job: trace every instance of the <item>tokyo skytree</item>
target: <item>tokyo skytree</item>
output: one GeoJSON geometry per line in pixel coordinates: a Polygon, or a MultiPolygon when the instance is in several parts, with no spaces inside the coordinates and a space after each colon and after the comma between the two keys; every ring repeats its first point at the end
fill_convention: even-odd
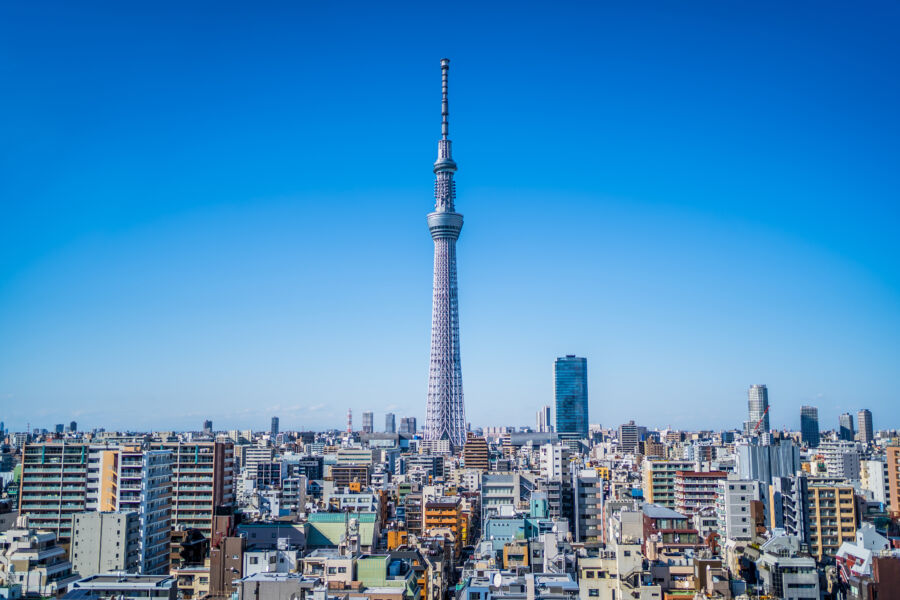
{"type": "Polygon", "coordinates": [[[442,136],[439,142],[437,159],[434,164],[435,182],[435,210],[427,215],[427,222],[434,244],[434,267],[431,354],[426,413],[425,442],[430,442],[435,450],[458,450],[465,444],[466,427],[460,356],[456,255],[456,245],[463,223],[463,216],[455,211],[455,183],[453,179],[457,166],[452,158],[448,119],[448,81],[449,59],[442,59],[442,136]]]}

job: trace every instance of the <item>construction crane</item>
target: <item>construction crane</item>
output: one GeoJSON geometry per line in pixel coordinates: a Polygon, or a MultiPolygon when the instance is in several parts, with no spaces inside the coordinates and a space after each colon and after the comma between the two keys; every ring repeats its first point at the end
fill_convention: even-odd
{"type": "Polygon", "coordinates": [[[768,406],[767,405],[761,417],[757,423],[756,424],[753,430],[753,435],[757,434],[760,426],[764,420],[765,419],[770,407],[768,406]]]}

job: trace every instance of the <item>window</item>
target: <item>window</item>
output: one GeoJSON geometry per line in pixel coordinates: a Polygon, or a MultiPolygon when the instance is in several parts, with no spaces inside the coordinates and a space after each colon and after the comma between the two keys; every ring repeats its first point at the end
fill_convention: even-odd
{"type": "Polygon", "coordinates": [[[589,597],[599,597],[599,589],[589,589],[588,592],[589,597]]]}
{"type": "Polygon", "coordinates": [[[257,557],[254,556],[249,558],[249,564],[253,564],[254,565],[258,564],[258,557],[257,557]]]}

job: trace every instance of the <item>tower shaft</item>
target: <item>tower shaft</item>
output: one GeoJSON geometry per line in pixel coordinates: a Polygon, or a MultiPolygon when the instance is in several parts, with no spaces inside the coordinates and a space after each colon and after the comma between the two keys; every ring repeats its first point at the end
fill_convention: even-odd
{"type": "Polygon", "coordinates": [[[434,165],[435,181],[435,210],[426,217],[434,243],[434,266],[431,353],[426,413],[425,439],[435,448],[458,449],[465,445],[466,429],[460,355],[457,277],[456,244],[463,222],[463,216],[455,211],[455,184],[453,177],[457,167],[452,158],[451,143],[449,139],[448,80],[449,60],[441,60],[442,75],[442,134],[438,149],[438,157],[434,165]]]}

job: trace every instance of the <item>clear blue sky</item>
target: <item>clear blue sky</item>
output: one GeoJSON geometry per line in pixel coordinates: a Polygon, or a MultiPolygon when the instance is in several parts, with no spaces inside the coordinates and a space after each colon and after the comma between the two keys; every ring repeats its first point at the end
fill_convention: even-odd
{"type": "Polygon", "coordinates": [[[800,404],[817,404],[823,428],[836,427],[838,413],[869,406],[877,428],[900,427],[900,83],[900,8],[895,2],[715,2],[471,3],[4,2],[0,14],[0,415],[12,429],[78,420],[86,428],[198,428],[207,416],[220,428],[263,428],[276,413],[285,429],[343,427],[346,410],[374,409],[378,426],[387,410],[424,419],[431,307],[432,245],[424,220],[433,203],[431,168],[439,135],[440,57],[451,57],[451,135],[458,164],[458,208],[467,218],[458,246],[462,356],[468,416],[474,425],[533,424],[536,409],[552,402],[554,357],[570,352],[589,357],[590,422],[613,426],[631,418],[650,426],[737,428],[746,417],[746,390],[751,383],[769,384],[773,427],[798,427],[800,404]]]}

